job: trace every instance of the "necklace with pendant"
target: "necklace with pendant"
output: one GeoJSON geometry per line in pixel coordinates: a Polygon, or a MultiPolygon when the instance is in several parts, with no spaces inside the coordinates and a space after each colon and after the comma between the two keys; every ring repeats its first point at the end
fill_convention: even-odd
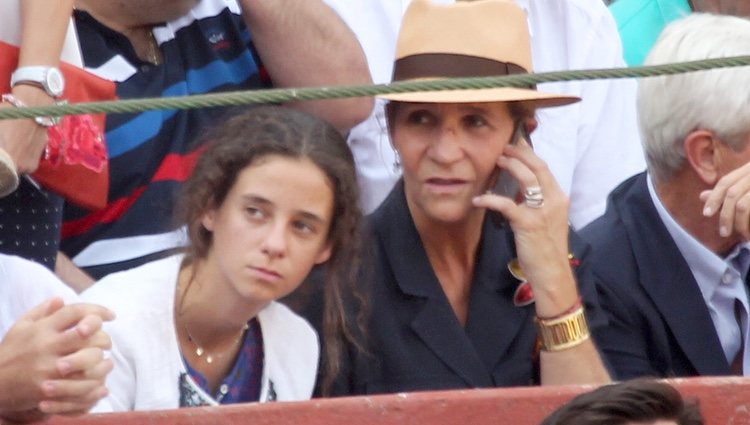
{"type": "Polygon", "coordinates": [[[146,35],[149,49],[148,56],[149,54],[149,61],[154,65],[160,65],[162,61],[161,60],[161,54],[160,47],[154,36],[152,28],[146,31],[146,35]]]}
{"type": "Polygon", "coordinates": [[[204,359],[207,364],[212,364],[214,360],[223,358],[225,354],[233,349],[242,339],[249,326],[246,322],[239,334],[228,348],[218,353],[210,353],[205,350],[203,345],[198,342],[191,334],[186,324],[182,323],[188,338],[188,339],[195,348],[194,354],[198,357],[204,359]]]}

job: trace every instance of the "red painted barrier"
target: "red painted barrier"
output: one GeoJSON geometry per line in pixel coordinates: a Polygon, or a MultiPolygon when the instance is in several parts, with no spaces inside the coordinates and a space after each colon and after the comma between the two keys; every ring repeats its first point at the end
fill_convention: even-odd
{"type": "MultiPolygon", "coordinates": [[[[452,391],[314,400],[306,402],[251,404],[220,407],[181,409],[169,411],[135,412],[85,416],[74,418],[54,418],[45,422],[49,425],[102,425],[106,424],[141,425],[187,425],[210,424],[245,425],[474,425],[498,425],[502,424],[525,425],[538,424],[545,416],[577,394],[594,388],[589,386],[561,386],[452,391]]],[[[729,425],[750,424],[750,378],[692,378],[669,380],[686,398],[698,398],[708,425],[729,425]]]]}

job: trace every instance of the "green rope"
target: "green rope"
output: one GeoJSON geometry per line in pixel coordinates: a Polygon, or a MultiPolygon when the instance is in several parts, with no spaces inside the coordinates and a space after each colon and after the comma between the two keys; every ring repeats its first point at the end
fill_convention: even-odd
{"type": "Polygon", "coordinates": [[[434,91],[468,89],[481,89],[505,87],[528,87],[540,83],[579,80],[590,80],[647,77],[677,74],[711,69],[744,66],[750,65],[750,56],[740,56],[660,65],[624,68],[550,72],[534,74],[519,74],[502,76],[411,81],[377,85],[317,87],[240,91],[188,96],[118,100],[114,101],[79,103],[40,107],[8,108],[0,108],[0,119],[32,118],[38,116],[56,116],[97,113],[136,113],[151,110],[176,109],[187,109],[267,103],[274,103],[369,96],[420,91],[434,91]]]}

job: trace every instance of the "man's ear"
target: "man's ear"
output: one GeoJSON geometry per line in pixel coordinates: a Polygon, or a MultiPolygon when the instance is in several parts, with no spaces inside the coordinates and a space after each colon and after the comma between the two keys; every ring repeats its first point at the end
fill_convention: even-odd
{"type": "Polygon", "coordinates": [[[696,175],[700,177],[706,185],[713,186],[720,176],[720,165],[722,149],[719,141],[712,132],[705,130],[697,130],[688,134],[683,143],[686,159],[696,175]]]}

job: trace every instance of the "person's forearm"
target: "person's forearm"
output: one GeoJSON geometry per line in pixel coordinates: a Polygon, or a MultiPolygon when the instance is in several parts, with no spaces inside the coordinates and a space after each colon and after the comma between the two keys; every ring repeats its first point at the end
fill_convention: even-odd
{"type": "Polygon", "coordinates": [[[599,384],[610,383],[611,379],[593,342],[589,339],[578,346],[561,351],[553,352],[542,351],[540,361],[541,385],[599,384]]]}
{"type": "MultiPolygon", "coordinates": [[[[18,66],[56,66],[59,61],[73,6],[73,0],[20,0],[22,29],[21,33],[20,54],[18,66]]],[[[9,121],[0,121],[0,148],[6,151],[15,163],[16,172],[29,173],[35,171],[46,142],[46,129],[29,120],[9,121]]],[[[41,87],[27,84],[19,84],[12,88],[12,94],[19,101],[29,106],[42,106],[50,104],[55,100],[41,87]]],[[[1,107],[11,107],[6,102],[1,107]]]]}
{"type": "Polygon", "coordinates": [[[19,66],[36,65],[56,65],[59,61],[60,55],[73,8],[73,0],[21,0],[22,33],[19,66]]]}
{"type": "MultiPolygon", "coordinates": [[[[295,87],[333,85],[350,85],[369,84],[371,80],[364,53],[354,34],[332,9],[319,0],[240,0],[245,20],[252,34],[258,52],[276,87],[295,87]]],[[[367,117],[372,109],[372,100],[368,98],[356,98],[331,101],[303,102],[294,106],[328,120],[340,129],[346,130],[367,117]]]]}

